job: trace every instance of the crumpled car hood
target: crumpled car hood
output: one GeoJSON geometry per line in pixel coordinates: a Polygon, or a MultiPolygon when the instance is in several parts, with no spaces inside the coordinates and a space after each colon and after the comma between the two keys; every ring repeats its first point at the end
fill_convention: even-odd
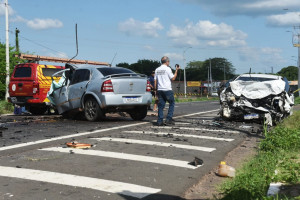
{"type": "Polygon", "coordinates": [[[277,95],[283,92],[285,88],[285,82],[281,80],[273,80],[271,81],[258,82],[252,81],[236,81],[230,82],[230,86],[232,91],[236,96],[240,96],[242,95],[250,99],[260,99],[266,97],[270,95],[277,95]]]}

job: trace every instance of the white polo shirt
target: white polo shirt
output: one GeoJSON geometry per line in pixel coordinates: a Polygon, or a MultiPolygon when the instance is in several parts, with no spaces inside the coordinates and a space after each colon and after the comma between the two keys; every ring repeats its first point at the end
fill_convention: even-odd
{"type": "Polygon", "coordinates": [[[157,90],[167,91],[172,90],[171,81],[171,80],[174,76],[172,72],[171,68],[163,64],[155,70],[155,74],[154,78],[157,82],[157,90]]]}

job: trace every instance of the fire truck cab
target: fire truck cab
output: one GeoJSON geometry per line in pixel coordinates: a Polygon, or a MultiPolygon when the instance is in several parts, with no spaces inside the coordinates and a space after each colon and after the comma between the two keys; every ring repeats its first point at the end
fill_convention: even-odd
{"type": "MultiPolygon", "coordinates": [[[[21,106],[25,106],[26,110],[27,110],[33,114],[44,114],[48,109],[51,105],[47,97],[47,92],[49,91],[52,81],[51,76],[55,73],[66,68],[63,66],[45,65],[34,63],[23,63],[25,64],[20,64],[15,67],[10,79],[9,88],[9,94],[8,101],[14,104],[21,106]]],[[[54,77],[54,81],[59,81],[60,77],[54,77]]]]}

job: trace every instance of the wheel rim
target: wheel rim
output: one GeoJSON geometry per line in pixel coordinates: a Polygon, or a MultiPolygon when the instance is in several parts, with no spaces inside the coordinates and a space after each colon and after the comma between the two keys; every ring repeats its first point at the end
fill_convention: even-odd
{"type": "Polygon", "coordinates": [[[86,106],[86,110],[85,108],[87,116],[91,119],[95,117],[97,112],[97,107],[95,102],[93,101],[88,101],[86,106]]]}

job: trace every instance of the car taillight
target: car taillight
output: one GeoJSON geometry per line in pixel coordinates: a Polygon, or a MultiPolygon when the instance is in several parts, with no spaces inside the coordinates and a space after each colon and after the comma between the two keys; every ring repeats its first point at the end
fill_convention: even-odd
{"type": "Polygon", "coordinates": [[[39,83],[33,83],[33,94],[35,94],[39,93],[39,83]]]}
{"type": "Polygon", "coordinates": [[[101,88],[101,92],[114,92],[113,87],[111,80],[107,80],[105,81],[104,81],[101,88]]]}
{"type": "Polygon", "coordinates": [[[147,83],[146,92],[151,92],[151,85],[149,80],[147,80],[147,83]]]}

